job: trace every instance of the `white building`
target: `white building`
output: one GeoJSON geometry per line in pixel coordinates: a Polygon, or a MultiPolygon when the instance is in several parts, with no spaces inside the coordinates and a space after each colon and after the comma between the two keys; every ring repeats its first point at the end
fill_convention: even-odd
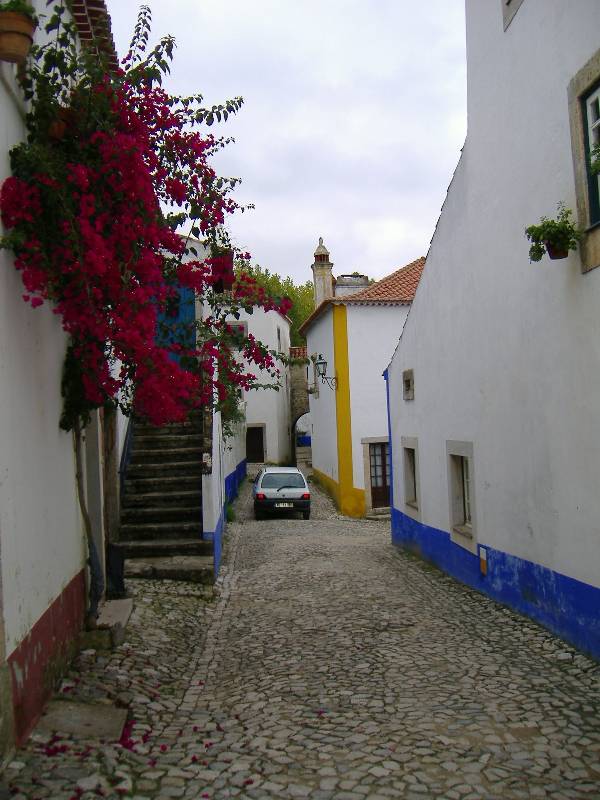
{"type": "Polygon", "coordinates": [[[232,436],[224,438],[220,412],[216,412],[212,419],[212,460],[210,473],[202,476],[202,494],[203,538],[213,542],[215,575],[218,574],[222,558],[223,536],[225,526],[227,504],[237,496],[239,486],[246,476],[246,425],[244,421],[237,424],[232,436]]]}
{"type": "MultiPolygon", "coordinates": [[[[246,404],[246,460],[251,463],[260,463],[265,462],[284,465],[290,463],[291,451],[290,368],[280,362],[278,366],[280,373],[279,378],[272,378],[265,374],[258,373],[259,383],[271,385],[279,388],[257,389],[244,392],[244,400],[246,404]]],[[[255,308],[251,315],[242,310],[238,319],[227,320],[229,325],[241,328],[245,335],[252,335],[270,350],[281,353],[287,358],[290,352],[290,319],[275,310],[266,312],[260,308],[255,308]]]]}
{"type": "Polygon", "coordinates": [[[356,273],[333,278],[329,252],[320,239],[313,266],[315,293],[315,312],[302,324],[301,333],[306,336],[308,354],[313,363],[311,379],[310,410],[312,426],[312,464],[315,475],[334,497],[343,514],[360,517],[373,508],[389,506],[389,486],[387,462],[388,432],[385,387],[382,375],[400,335],[423,268],[424,259],[419,259],[372,285],[364,275],[356,273]],[[326,375],[324,380],[317,373],[317,360],[326,361],[326,375]]]}
{"type": "MultiPolygon", "coordinates": [[[[23,742],[39,716],[56,678],[75,649],[87,607],[86,578],[87,549],[76,487],[73,436],[58,429],[62,407],[61,376],[67,341],[59,320],[48,305],[35,310],[22,301],[23,285],[9,251],[0,251],[0,765],[13,744],[23,742]]],[[[104,567],[104,536],[118,521],[116,470],[122,441],[115,413],[109,416],[96,412],[86,435],[84,455],[85,487],[96,547],[104,567]]],[[[9,175],[8,151],[25,138],[24,105],[14,65],[0,61],[0,183],[9,175]]],[[[104,2],[76,0],[72,10],[79,12],[78,29],[81,36],[89,34],[91,24],[100,37],[108,20],[104,2]]],[[[37,13],[46,13],[46,3],[34,0],[37,13]]]]}
{"type": "Polygon", "coordinates": [[[527,614],[588,652],[600,657],[600,496],[597,477],[600,460],[600,269],[599,182],[589,174],[586,152],[600,137],[600,4],[595,0],[566,4],[560,0],[467,0],[468,136],[431,244],[424,273],[388,374],[393,474],[392,536],[394,543],[414,550],[460,580],[527,614]],[[585,234],[580,249],[564,260],[530,263],[524,229],[544,215],[552,217],[560,200],[575,210],[585,234]]]}

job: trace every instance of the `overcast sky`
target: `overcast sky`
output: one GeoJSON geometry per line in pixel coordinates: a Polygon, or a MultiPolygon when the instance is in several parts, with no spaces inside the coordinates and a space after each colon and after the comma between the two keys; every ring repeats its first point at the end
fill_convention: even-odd
{"type": "MultiPolygon", "coordinates": [[[[312,255],[320,235],[330,250],[335,275],[358,270],[378,279],[426,253],[466,132],[466,83],[463,0],[303,0],[155,0],[149,3],[153,13],[153,37],[172,33],[178,44],[168,89],[176,94],[202,93],[210,105],[241,94],[246,102],[237,116],[212,130],[236,138],[214,165],[222,173],[244,179],[236,195],[240,202],[255,204],[256,210],[231,218],[229,225],[235,243],[250,251],[257,263],[302,282],[311,278],[312,255]]],[[[125,54],[140,3],[131,0],[107,0],[119,55],[125,54]]]]}

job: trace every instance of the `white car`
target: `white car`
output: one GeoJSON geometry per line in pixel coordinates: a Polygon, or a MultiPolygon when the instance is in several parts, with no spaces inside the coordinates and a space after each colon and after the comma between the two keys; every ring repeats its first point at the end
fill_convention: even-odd
{"type": "Polygon", "coordinates": [[[310,519],[310,491],[304,476],[296,467],[265,467],[260,471],[255,480],[253,488],[253,495],[255,518],[260,520],[266,513],[291,512],[300,512],[305,520],[310,519]]]}

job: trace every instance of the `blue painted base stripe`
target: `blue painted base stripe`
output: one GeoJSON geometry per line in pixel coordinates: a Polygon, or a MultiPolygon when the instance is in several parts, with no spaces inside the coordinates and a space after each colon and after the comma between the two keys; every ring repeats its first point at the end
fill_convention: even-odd
{"type": "Polygon", "coordinates": [[[225,479],[225,497],[228,502],[237,496],[239,486],[245,478],[247,471],[247,463],[245,458],[237,466],[225,479]]]}
{"type": "MultiPolygon", "coordinates": [[[[203,538],[213,542],[214,564],[215,577],[217,576],[220,568],[222,553],[222,540],[225,521],[225,505],[223,505],[215,531],[204,531],[203,538]]],[[[237,466],[225,479],[225,504],[232,501],[237,495],[239,487],[242,482],[245,478],[247,473],[247,464],[245,458],[237,466]]]]}
{"type": "Polygon", "coordinates": [[[392,542],[415,553],[460,581],[525,615],[535,620],[576,647],[600,660],[600,589],[534,563],[484,545],[487,552],[487,575],[481,574],[478,554],[473,554],[451,541],[449,533],[425,525],[392,508],[392,542]]]}

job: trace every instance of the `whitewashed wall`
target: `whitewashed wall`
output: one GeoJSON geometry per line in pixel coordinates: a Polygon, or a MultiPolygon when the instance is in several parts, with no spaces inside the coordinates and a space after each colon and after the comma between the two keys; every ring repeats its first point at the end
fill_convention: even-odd
{"type": "MultiPolygon", "coordinates": [[[[317,378],[318,394],[309,394],[309,403],[313,429],[312,438],[312,463],[313,467],[338,482],[337,439],[335,392],[317,378]]],[[[307,351],[309,356],[322,354],[328,364],[328,374],[332,373],[334,362],[334,352],[332,318],[332,309],[330,306],[310,327],[307,333],[307,351]]],[[[312,363],[309,367],[309,387],[314,383],[312,363]]]]}
{"type": "MultiPolygon", "coordinates": [[[[272,389],[260,389],[244,392],[247,411],[247,425],[265,424],[265,460],[274,463],[289,463],[291,446],[290,417],[290,385],[289,368],[279,364],[280,374],[279,379],[272,378],[250,366],[250,371],[254,371],[261,383],[279,385],[279,391],[272,389]]],[[[278,346],[277,330],[280,329],[281,351],[289,357],[290,337],[290,322],[276,311],[264,312],[256,307],[251,315],[241,310],[239,322],[247,323],[249,332],[271,350],[277,350],[278,346]]]]}
{"type": "Polygon", "coordinates": [[[407,316],[409,306],[363,306],[348,304],[347,312],[348,347],[352,436],[353,484],[356,488],[365,488],[362,438],[388,436],[388,426],[385,382],[382,376],[396,346],[407,316]]]}
{"type": "Polygon", "coordinates": [[[596,477],[600,455],[600,313],[600,269],[583,275],[577,253],[564,260],[529,264],[524,228],[544,215],[554,216],[558,200],[576,207],[567,97],[568,82],[599,47],[600,5],[594,0],[568,4],[555,0],[525,0],[505,33],[500,3],[495,0],[467,0],[467,17],[469,125],[467,141],[437,227],[421,282],[390,370],[391,411],[394,447],[394,506],[402,512],[401,436],[418,437],[421,523],[448,532],[449,512],[445,440],[473,442],[477,541],[596,587],[600,586],[599,526],[600,502],[596,477]],[[402,401],[402,370],[414,369],[414,401],[402,401]]]}
{"type": "Polygon", "coordinates": [[[224,462],[224,452],[220,412],[216,412],[212,419],[212,435],[213,439],[212,456],[212,473],[202,476],[202,497],[203,519],[203,530],[212,534],[218,530],[225,501],[225,486],[226,466],[224,462]]]}
{"type": "MultiPolygon", "coordinates": [[[[0,519],[2,587],[2,612],[4,616],[7,656],[11,653],[52,602],[84,565],[83,537],[76,495],[72,436],[59,430],[58,423],[62,406],[60,383],[66,340],[57,317],[46,306],[32,311],[22,300],[23,289],[20,276],[14,269],[11,255],[0,250],[0,519]]],[[[0,82],[0,182],[10,174],[8,151],[26,135],[15,100],[4,84],[0,82]]],[[[21,93],[14,80],[14,69],[3,62],[0,66],[1,74],[18,97],[21,93]]]]}

